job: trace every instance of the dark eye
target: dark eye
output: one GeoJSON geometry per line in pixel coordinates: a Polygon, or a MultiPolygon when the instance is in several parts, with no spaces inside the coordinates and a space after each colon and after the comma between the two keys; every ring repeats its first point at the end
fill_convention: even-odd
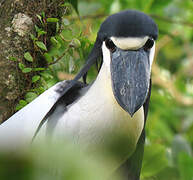
{"type": "Polygon", "coordinates": [[[154,41],[153,40],[149,38],[146,42],[144,46],[143,47],[144,50],[146,51],[150,50],[153,46],[154,45],[154,41]]]}
{"type": "Polygon", "coordinates": [[[116,47],[112,40],[110,39],[106,39],[108,40],[105,40],[106,47],[113,53],[114,51],[115,53],[116,47]]]}

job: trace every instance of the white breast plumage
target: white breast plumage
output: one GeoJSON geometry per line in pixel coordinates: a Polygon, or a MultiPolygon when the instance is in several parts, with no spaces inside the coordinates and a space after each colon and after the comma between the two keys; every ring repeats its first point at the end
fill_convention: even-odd
{"type": "Polygon", "coordinates": [[[67,136],[73,139],[74,142],[83,143],[86,148],[92,147],[92,148],[105,147],[108,143],[116,144],[119,137],[124,139],[126,141],[123,148],[127,148],[127,155],[133,152],[133,151],[142,131],[144,122],[144,112],[142,107],[136,112],[132,118],[126,111],[122,109],[115,99],[113,93],[111,85],[111,80],[107,69],[105,65],[103,65],[97,78],[85,95],[80,98],[77,102],[67,107],[67,110],[59,120],[54,130],[54,134],[55,138],[67,136]]]}

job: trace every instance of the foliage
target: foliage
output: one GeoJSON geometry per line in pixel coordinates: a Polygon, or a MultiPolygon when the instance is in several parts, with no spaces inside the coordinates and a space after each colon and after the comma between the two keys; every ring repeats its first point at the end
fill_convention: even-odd
{"type": "MultiPolygon", "coordinates": [[[[44,179],[49,180],[58,179],[83,180],[90,179],[94,180],[103,179],[108,176],[105,172],[109,172],[108,167],[114,161],[108,160],[103,161],[103,163],[99,162],[96,155],[92,158],[87,155],[81,151],[79,146],[68,142],[64,144],[58,142],[53,144],[48,141],[47,140],[46,144],[42,143],[38,143],[34,145],[29,149],[28,148],[18,149],[17,153],[8,151],[0,151],[0,179],[4,179],[11,180],[13,179],[18,180],[24,180],[29,179],[33,180],[44,179]]],[[[113,180],[119,180],[119,176],[116,175],[111,178],[113,180]]],[[[105,159],[105,157],[102,158],[105,159]]]]}
{"type": "Polygon", "coordinates": [[[73,11],[73,7],[77,12],[77,5],[74,0],[73,2],[69,1],[69,3],[65,2],[62,6],[66,7],[66,12],[61,20],[54,17],[46,17],[46,15],[43,11],[40,15],[38,14],[36,15],[40,23],[34,27],[35,31],[35,34],[30,34],[30,36],[34,46],[34,52],[29,52],[27,51],[24,55],[24,62],[20,62],[13,57],[9,57],[10,60],[18,62],[18,66],[21,71],[26,74],[32,73],[31,83],[33,88],[24,96],[24,99],[20,100],[17,106],[16,105],[16,110],[19,110],[32,100],[44,91],[55,84],[58,81],[64,79],[72,79],[73,77],[72,73],[76,73],[81,65],[85,62],[85,58],[88,54],[93,44],[84,36],[82,36],[82,31],[80,27],[81,26],[80,22],[75,22],[69,18],[73,17],[71,13],[74,13],[74,17],[78,18],[77,14],[73,11]],[[49,25],[50,23],[55,25],[56,35],[51,37],[49,41],[47,39],[47,30],[50,26],[49,25]],[[41,57],[47,64],[42,67],[42,63],[38,63],[41,57]],[[50,45],[47,43],[50,41],[50,45]]]}
{"type": "MultiPolygon", "coordinates": [[[[32,77],[32,81],[35,85],[33,89],[26,95],[25,99],[19,101],[17,109],[21,108],[42,92],[60,80],[73,78],[85,61],[96,37],[97,32],[101,23],[107,15],[125,9],[137,9],[143,11],[153,17],[158,25],[160,33],[157,43],[156,60],[152,69],[152,78],[153,84],[149,115],[146,127],[147,137],[141,179],[144,180],[154,179],[159,180],[193,180],[193,159],[192,155],[193,145],[193,66],[193,26],[192,22],[193,16],[192,10],[193,4],[191,0],[168,0],[166,1],[162,0],[158,1],[154,0],[115,0],[111,1],[103,0],[78,0],[70,1],[64,5],[71,9],[63,17],[61,21],[54,17],[50,17],[46,19],[45,15],[37,15],[41,23],[41,27],[35,26],[36,35],[30,35],[35,47],[43,56],[47,63],[47,67],[29,67],[22,63],[17,64],[23,73],[38,72],[32,77]],[[45,27],[45,23],[55,23],[57,35],[50,38],[51,46],[47,46],[41,39],[47,34],[45,27]],[[78,18],[77,11],[81,18],[78,18]]],[[[28,64],[32,63],[36,60],[30,52],[25,52],[24,57],[28,64]]],[[[94,79],[96,72],[94,69],[89,73],[89,81],[94,79]]],[[[10,57],[10,60],[16,61],[15,57],[10,57]]]]}

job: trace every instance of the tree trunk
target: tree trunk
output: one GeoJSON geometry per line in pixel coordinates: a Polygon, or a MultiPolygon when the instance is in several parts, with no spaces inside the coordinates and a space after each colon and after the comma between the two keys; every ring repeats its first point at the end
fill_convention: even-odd
{"type": "MultiPolygon", "coordinates": [[[[49,17],[55,17],[60,19],[64,13],[65,7],[59,6],[65,1],[61,0],[0,0],[0,122],[2,122],[12,115],[15,111],[15,107],[18,102],[24,95],[33,85],[31,81],[31,78],[36,72],[24,73],[18,67],[19,63],[23,63],[27,66],[33,67],[38,65],[40,67],[46,67],[46,62],[40,52],[35,49],[33,42],[30,37],[30,33],[35,35],[34,29],[35,25],[41,26],[41,23],[37,16],[42,14],[43,11],[45,14],[44,20],[49,17]],[[34,58],[36,62],[29,63],[24,60],[24,52],[29,52],[34,58]]],[[[55,35],[56,31],[56,24],[52,23],[51,24],[47,23],[46,28],[47,34],[41,37],[44,43],[49,49],[50,42],[49,40],[51,36],[55,35]]]]}

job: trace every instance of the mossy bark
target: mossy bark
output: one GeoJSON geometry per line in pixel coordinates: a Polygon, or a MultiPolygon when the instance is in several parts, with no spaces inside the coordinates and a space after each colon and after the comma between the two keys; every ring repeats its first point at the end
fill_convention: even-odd
{"type": "MultiPolygon", "coordinates": [[[[30,38],[30,33],[34,33],[34,28],[35,24],[40,24],[39,20],[36,15],[44,12],[47,17],[56,17],[60,19],[63,15],[64,7],[60,6],[64,1],[62,0],[4,0],[0,0],[0,122],[2,122],[12,115],[15,111],[15,107],[18,102],[24,95],[32,86],[31,79],[33,73],[22,73],[18,66],[19,62],[25,63],[25,61],[23,58],[24,53],[28,51],[32,53],[36,58],[36,64],[38,63],[39,66],[45,67],[46,64],[42,58],[34,48],[33,44],[30,38]],[[17,61],[13,61],[14,58],[17,61]]],[[[45,38],[44,36],[44,41],[46,41],[46,45],[49,46],[49,38],[55,34],[55,27],[51,25],[47,27],[47,34],[45,38]]],[[[30,66],[34,66],[31,63],[30,66]]]]}

